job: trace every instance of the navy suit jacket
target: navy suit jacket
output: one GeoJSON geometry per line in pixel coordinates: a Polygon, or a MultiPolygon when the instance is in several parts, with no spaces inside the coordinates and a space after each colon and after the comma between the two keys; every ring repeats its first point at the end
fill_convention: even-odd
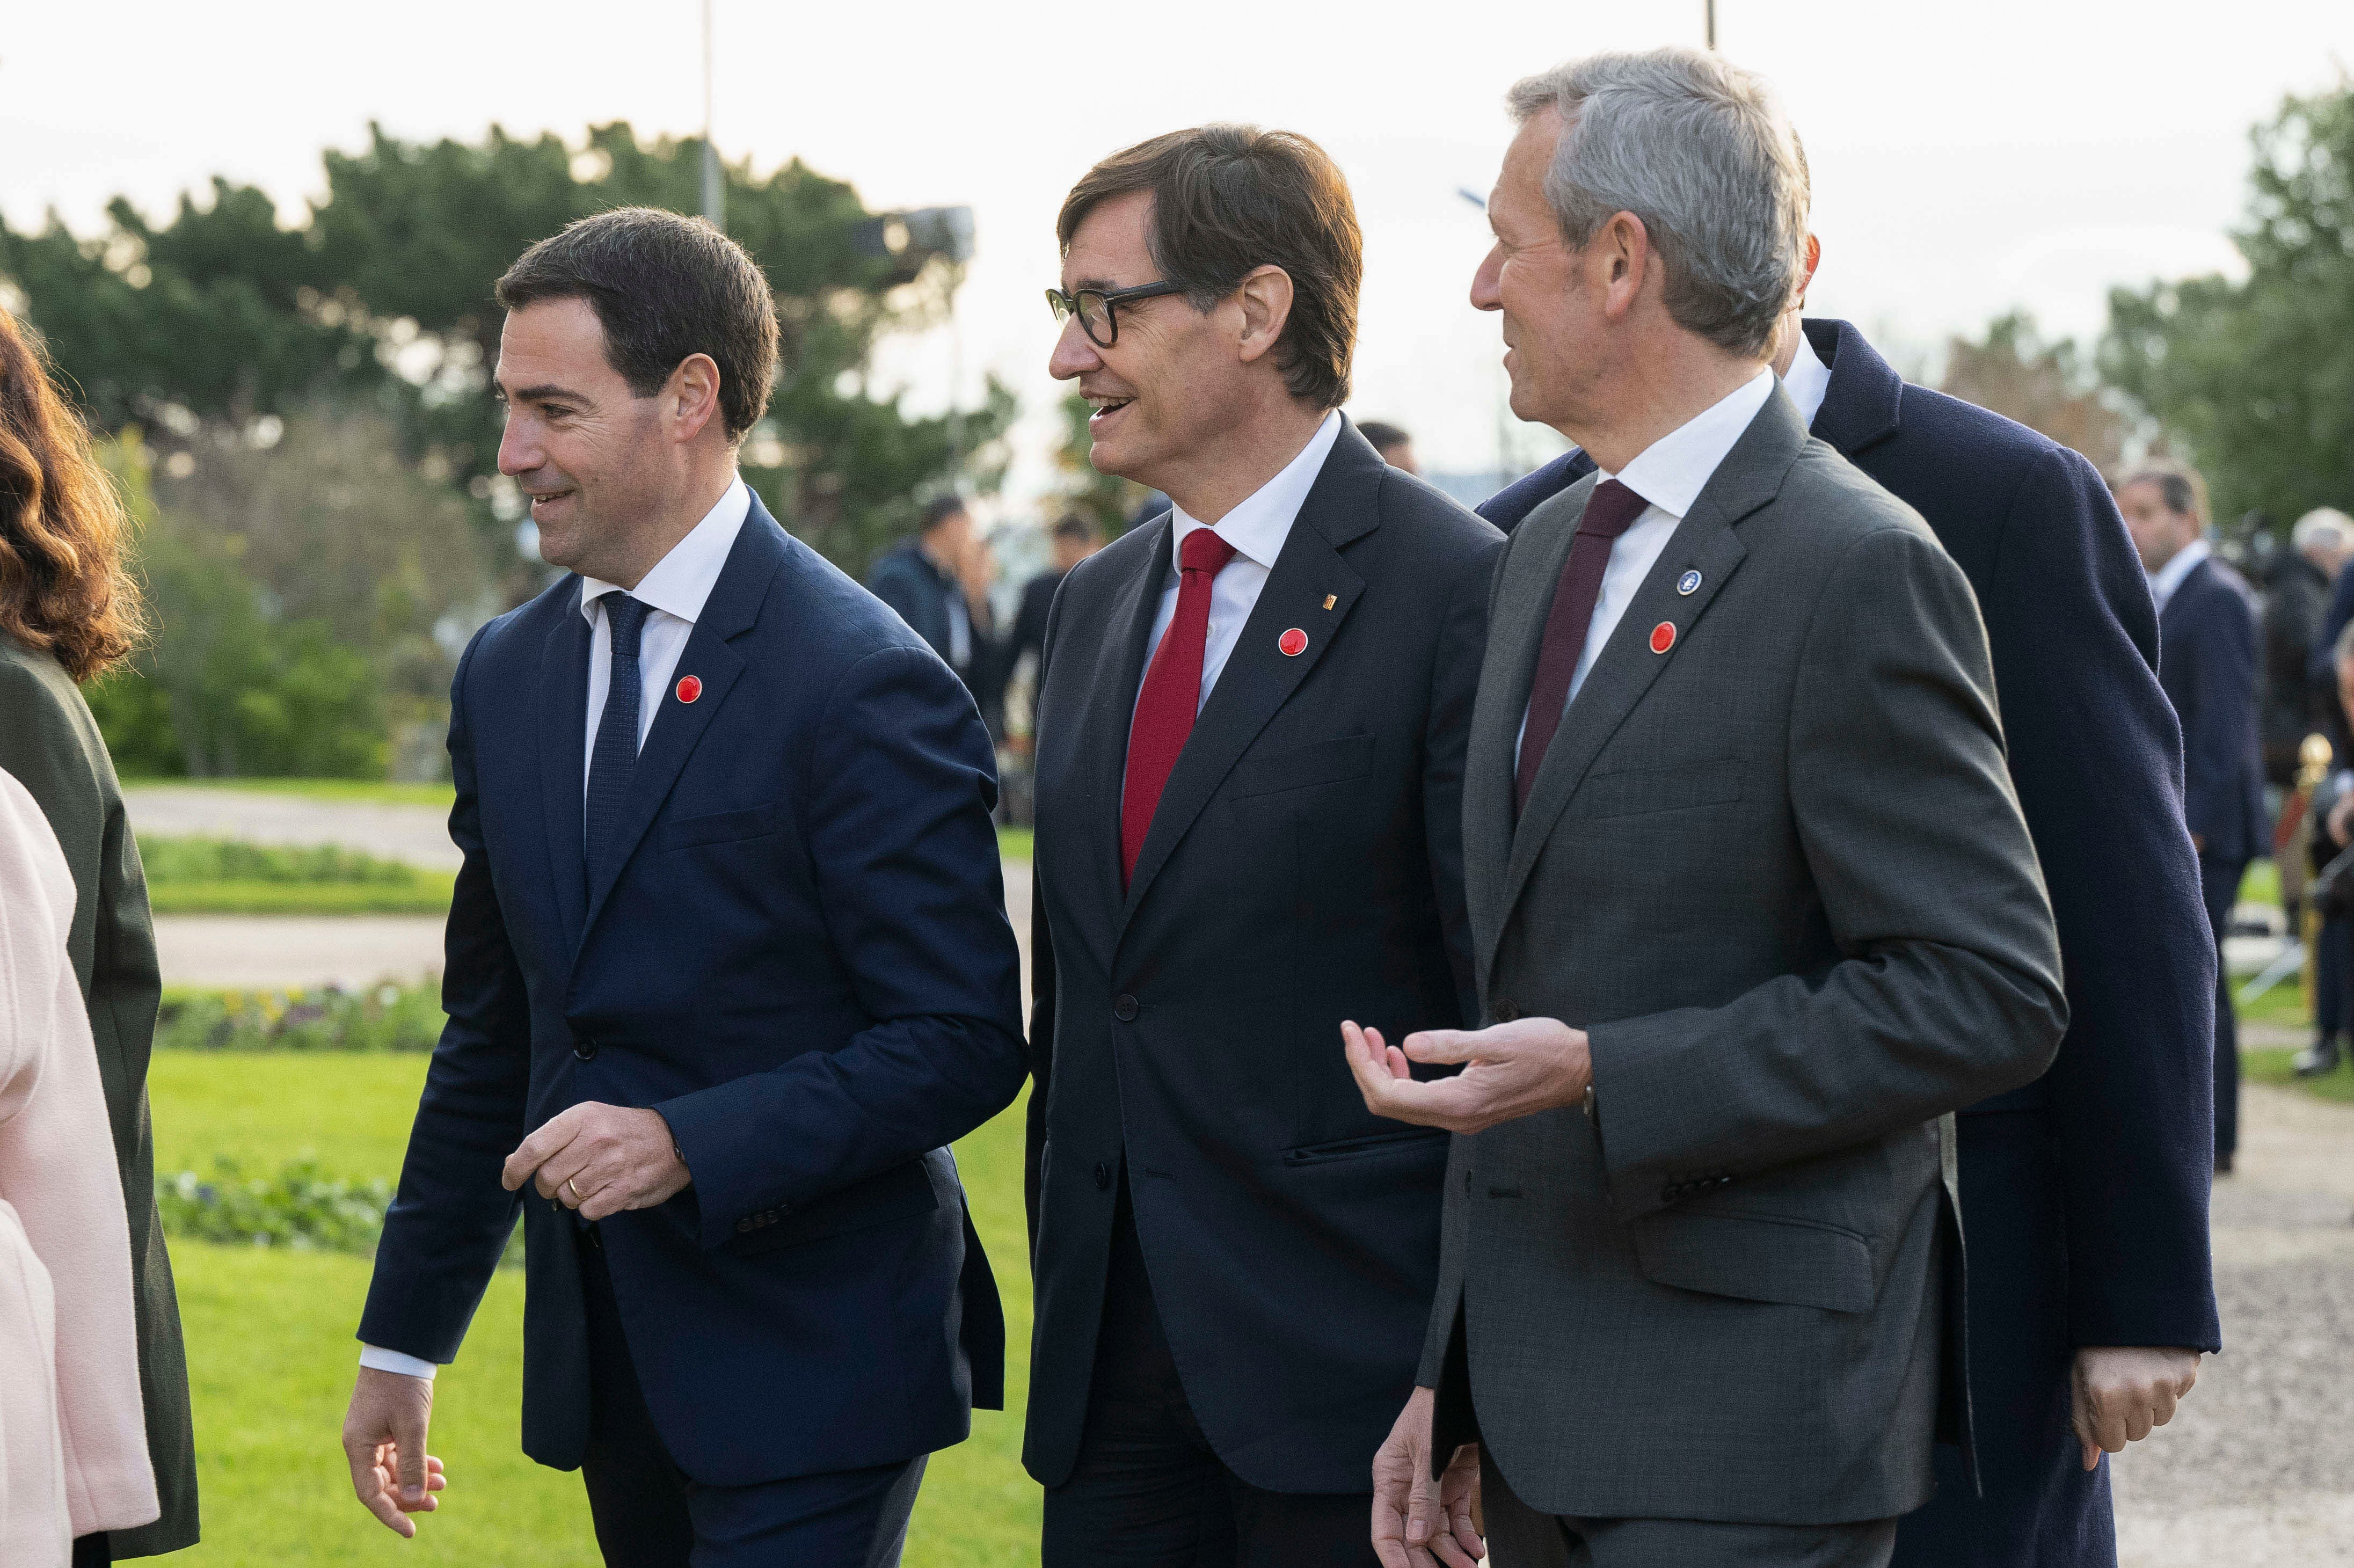
{"type": "MultiPolygon", "coordinates": [[[[2037,1108],[2047,1118],[2056,1150],[2067,1251],[2064,1332],[2068,1344],[2220,1347],[2207,1219],[2212,1160],[2211,1057],[2215,956],[2183,813],[2181,732],[2158,679],[2159,631],[2146,577],[2105,483],[2085,458],[2011,420],[1903,380],[1850,323],[1808,320],[1804,330],[1832,374],[1811,431],[1922,514],[1970,580],[1987,624],[2012,778],[2042,865],[2059,927],[2071,1022],[2054,1065],[2037,1082],[1972,1108],[1979,1113],[2037,1108]]],[[[1500,493],[1478,510],[1508,531],[1544,499],[1595,470],[1591,460],[1574,450],[1500,493]]],[[[2052,1201],[2041,1192],[2008,1195],[2023,1205],[2052,1201]]],[[[2019,1281],[2018,1292],[2042,1294],[2051,1282],[2019,1281]]]]}
{"type": "Polygon", "coordinates": [[[2185,807],[2189,829],[2204,840],[2203,854],[2226,865],[2240,864],[2269,852],[2258,720],[2258,647],[2253,593],[2235,570],[2211,556],[2189,571],[2168,600],[2160,621],[2160,681],[2182,726],[2186,779],[2185,807]]]}
{"type": "Polygon", "coordinates": [[[1086,1434],[1122,1162],[1152,1291],[1193,1415],[1225,1467],[1266,1491],[1355,1493],[1411,1389],[1436,1281],[1447,1134],[1372,1116],[1348,1069],[1337,1025],[1353,1018],[1398,1041],[1417,1029],[1460,1027],[1475,1014],[1459,826],[1463,760],[1500,536],[1437,491],[1394,469],[1351,427],[1326,459],[1165,787],[1129,883],[1119,862],[1122,780],[1150,630],[1170,573],[1174,526],[1168,511],[1075,567],[1055,599],[1042,665],[1034,925],[1029,1184],[1037,1292],[1024,1465],[1049,1488],[1071,1477],[1086,1434]],[[1278,646],[1294,628],[1307,638],[1297,655],[1278,646]]]}
{"type": "Polygon", "coordinates": [[[582,1101],[655,1108],[667,1118],[694,1183],[663,1206],[609,1217],[599,1227],[631,1351],[656,1430],[695,1481],[733,1486],[901,1461],[961,1440],[971,1404],[1001,1404],[1002,1317],[947,1146],[1012,1102],[1024,1078],[1016,943],[1003,911],[991,747],[972,703],[949,669],[888,609],[778,526],[757,499],[677,665],[704,683],[694,703],[664,694],[632,776],[613,870],[592,887],[583,874],[583,792],[588,631],[574,575],[482,630],[462,658],[452,689],[453,838],[464,854],[448,927],[444,1033],[433,1055],[359,1332],[364,1341],[442,1362],[451,1360],[521,1208],[527,1234],[524,1448],[557,1468],[581,1462],[589,1402],[577,1219],[544,1199],[502,1190],[501,1163],[532,1128],[582,1101]]]}

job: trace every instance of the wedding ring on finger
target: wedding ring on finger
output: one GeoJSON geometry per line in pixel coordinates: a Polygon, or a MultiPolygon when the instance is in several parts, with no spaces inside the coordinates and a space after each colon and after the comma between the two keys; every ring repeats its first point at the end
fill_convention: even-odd
{"type": "Polygon", "coordinates": [[[567,1177],[564,1183],[567,1190],[572,1195],[576,1208],[586,1202],[585,1197],[576,1186],[572,1178],[567,1177]]]}

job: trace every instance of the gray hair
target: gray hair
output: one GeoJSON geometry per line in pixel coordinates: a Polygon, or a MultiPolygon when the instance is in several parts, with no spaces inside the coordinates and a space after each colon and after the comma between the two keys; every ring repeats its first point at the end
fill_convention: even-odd
{"type": "Polygon", "coordinates": [[[2308,512],[2300,517],[2292,527],[2291,541],[2294,549],[2302,552],[2316,546],[2339,552],[2354,548],[2354,520],[2335,508],[2322,507],[2308,512]]]}
{"type": "Polygon", "coordinates": [[[1733,353],[1762,355],[1801,285],[1809,197],[1808,169],[1776,98],[1762,78],[1700,50],[1674,47],[1639,54],[1607,53],[1575,60],[1516,83],[1508,96],[1508,108],[1522,123],[1553,108],[1565,123],[1544,181],[1544,192],[1568,243],[1582,249],[1612,216],[1625,210],[1640,219],[1664,266],[1666,306],[1676,323],[1733,353]]]}

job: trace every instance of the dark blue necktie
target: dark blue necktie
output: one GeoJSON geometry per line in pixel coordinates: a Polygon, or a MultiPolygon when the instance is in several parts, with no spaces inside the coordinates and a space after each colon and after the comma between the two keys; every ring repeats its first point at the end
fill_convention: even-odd
{"type": "Polygon", "coordinates": [[[600,884],[600,872],[616,848],[614,842],[626,801],[639,747],[642,681],[640,663],[641,636],[650,607],[626,594],[616,592],[604,596],[603,603],[611,641],[610,681],[592,750],[585,805],[587,874],[591,890],[600,884]]]}

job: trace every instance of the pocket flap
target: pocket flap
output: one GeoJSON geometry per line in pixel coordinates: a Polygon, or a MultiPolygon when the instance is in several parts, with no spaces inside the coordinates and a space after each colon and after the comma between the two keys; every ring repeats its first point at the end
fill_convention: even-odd
{"type": "Polygon", "coordinates": [[[1675,810],[1739,801],[1744,791],[1744,764],[1738,758],[1723,758],[1664,767],[1627,769],[1590,776],[1574,798],[1584,817],[1590,820],[1675,810]]]}
{"type": "Polygon", "coordinates": [[[782,809],[778,802],[757,808],[696,816],[658,824],[653,831],[653,843],[658,850],[669,850],[694,845],[737,841],[776,832],[782,809]]]}
{"type": "Polygon", "coordinates": [[[1228,799],[1239,799],[1363,777],[1373,769],[1374,737],[1369,734],[1356,734],[1331,738],[1267,755],[1248,757],[1234,769],[1228,799]]]}
{"type": "Polygon", "coordinates": [[[1639,1265],[1646,1277],[1657,1283],[1727,1298],[1859,1312],[1871,1308],[1876,1295],[1871,1248],[1863,1237],[1848,1230],[1793,1218],[1698,1213],[1669,1209],[1632,1221],[1639,1265]]]}

